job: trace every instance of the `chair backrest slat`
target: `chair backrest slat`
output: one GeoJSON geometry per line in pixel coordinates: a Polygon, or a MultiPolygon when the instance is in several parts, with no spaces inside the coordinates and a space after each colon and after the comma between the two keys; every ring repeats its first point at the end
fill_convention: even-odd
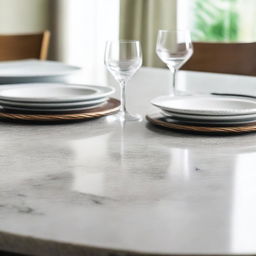
{"type": "Polygon", "coordinates": [[[16,60],[23,59],[31,59],[29,58],[45,60],[47,57],[49,45],[50,33],[49,31],[43,31],[45,32],[34,34],[12,35],[0,35],[0,61],[16,60]]]}

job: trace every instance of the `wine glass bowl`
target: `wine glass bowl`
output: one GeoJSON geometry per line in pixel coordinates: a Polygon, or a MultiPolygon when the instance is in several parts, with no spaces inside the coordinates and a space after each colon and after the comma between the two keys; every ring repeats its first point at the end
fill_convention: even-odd
{"type": "Polygon", "coordinates": [[[158,56],[168,67],[172,73],[173,77],[172,78],[172,83],[171,94],[175,95],[177,93],[176,88],[175,78],[177,70],[192,56],[193,52],[193,47],[189,31],[187,30],[159,30],[157,40],[156,48],[156,52],[158,56]]]}
{"type": "Polygon", "coordinates": [[[119,83],[121,88],[121,99],[120,114],[119,112],[120,119],[128,121],[135,120],[141,120],[141,117],[137,115],[133,115],[129,113],[126,109],[126,98],[125,91],[128,80],[132,78],[133,76],[142,65],[142,56],[140,42],[135,40],[120,40],[118,41],[109,41],[106,43],[105,54],[105,60],[104,58],[105,65],[108,70],[119,83]]]}

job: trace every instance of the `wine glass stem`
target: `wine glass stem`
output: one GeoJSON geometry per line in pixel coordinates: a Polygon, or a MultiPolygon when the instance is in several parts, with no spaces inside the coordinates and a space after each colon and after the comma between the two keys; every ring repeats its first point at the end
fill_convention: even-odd
{"type": "Polygon", "coordinates": [[[120,111],[122,115],[123,113],[123,115],[127,112],[126,107],[126,96],[125,92],[126,86],[126,81],[124,80],[123,79],[120,83],[121,91],[121,102],[120,111]]]}
{"type": "Polygon", "coordinates": [[[177,69],[172,67],[169,67],[170,70],[172,75],[172,82],[170,90],[170,95],[176,95],[176,79],[177,69]]]}

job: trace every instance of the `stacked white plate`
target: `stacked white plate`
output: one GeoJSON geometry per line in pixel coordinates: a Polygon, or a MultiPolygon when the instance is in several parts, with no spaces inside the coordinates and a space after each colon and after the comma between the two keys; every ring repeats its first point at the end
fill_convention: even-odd
{"type": "Polygon", "coordinates": [[[173,97],[169,96],[163,96],[156,98],[151,101],[152,104],[160,109],[163,116],[167,117],[168,122],[168,117],[173,120],[178,120],[184,123],[193,123],[205,125],[235,125],[251,123],[256,122],[256,100],[243,97],[229,96],[198,95],[197,96],[177,96],[173,97]]]}
{"type": "Polygon", "coordinates": [[[0,105],[5,109],[11,110],[41,112],[50,113],[54,112],[61,113],[69,111],[74,111],[90,109],[102,105],[107,102],[108,98],[114,91],[114,89],[110,87],[86,85],[78,85],[50,83],[28,83],[30,84],[8,85],[4,85],[0,87],[0,105]]]}
{"type": "Polygon", "coordinates": [[[20,83],[41,82],[65,81],[66,77],[75,73],[81,69],[75,66],[68,65],[60,62],[54,61],[47,61],[35,60],[31,59],[29,60],[7,61],[0,61],[0,84],[20,83]]]}

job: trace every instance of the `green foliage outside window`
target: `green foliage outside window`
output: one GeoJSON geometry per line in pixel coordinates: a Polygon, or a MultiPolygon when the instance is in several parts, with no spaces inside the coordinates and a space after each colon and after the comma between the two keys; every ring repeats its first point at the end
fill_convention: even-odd
{"type": "Polygon", "coordinates": [[[239,14],[237,10],[237,0],[195,0],[194,8],[194,25],[192,35],[193,40],[198,41],[236,41],[238,38],[238,32],[239,14]]]}

